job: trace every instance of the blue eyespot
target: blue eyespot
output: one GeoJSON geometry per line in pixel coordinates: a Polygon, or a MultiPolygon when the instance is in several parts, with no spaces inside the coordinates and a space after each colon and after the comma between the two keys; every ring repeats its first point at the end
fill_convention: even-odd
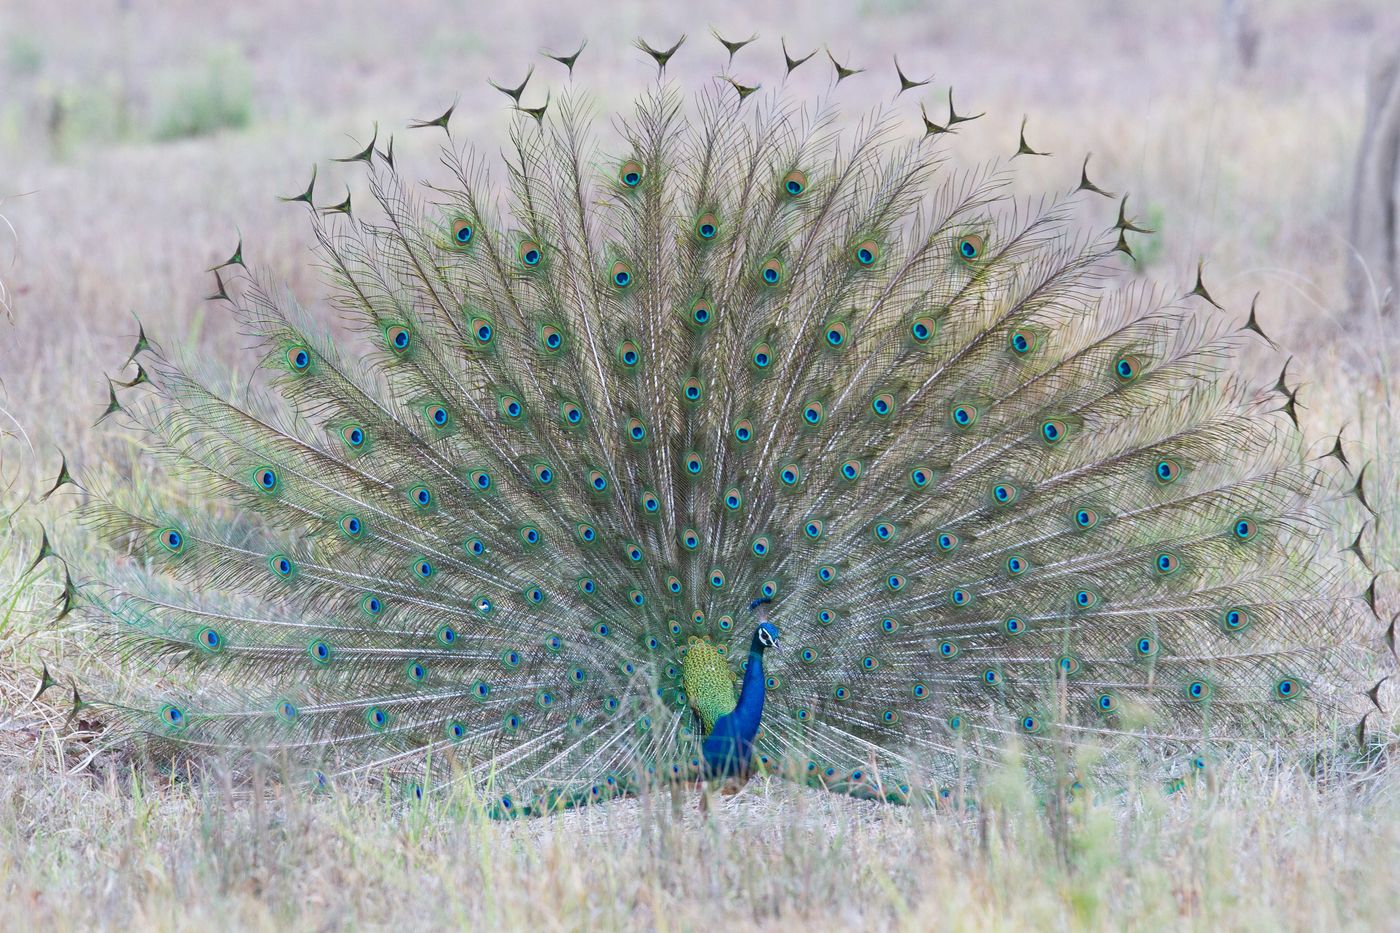
{"type": "Polygon", "coordinates": [[[257,484],[264,492],[271,492],[276,490],[279,484],[279,478],[275,469],[271,467],[262,467],[254,472],[254,477],[257,484]]]}

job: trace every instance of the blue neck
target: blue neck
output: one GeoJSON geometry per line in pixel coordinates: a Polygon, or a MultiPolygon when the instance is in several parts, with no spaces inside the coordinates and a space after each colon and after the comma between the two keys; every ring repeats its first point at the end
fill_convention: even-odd
{"type": "Polygon", "coordinates": [[[762,652],[756,644],[750,648],[747,665],[737,705],[733,713],[737,733],[743,743],[752,743],[757,733],[761,721],[766,691],[762,652]]]}

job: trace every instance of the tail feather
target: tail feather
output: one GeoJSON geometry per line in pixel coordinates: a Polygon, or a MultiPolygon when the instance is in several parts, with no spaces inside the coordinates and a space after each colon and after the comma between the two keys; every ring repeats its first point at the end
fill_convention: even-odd
{"type": "Polygon", "coordinates": [[[942,135],[895,143],[897,113],[876,111],[845,135],[826,103],[810,109],[716,83],[691,105],[660,84],[600,141],[585,97],[566,93],[543,116],[516,114],[502,176],[471,148],[442,154],[450,185],[414,188],[385,159],[366,158],[371,200],[362,211],[309,214],[334,313],[318,316],[242,269],[222,281],[263,368],[246,393],[226,393],[190,362],[142,347],[149,385],[121,404],[135,430],[184,475],[183,492],[156,503],[113,489],[87,510],[92,527],[130,559],[84,591],[88,618],[153,673],[109,707],[130,728],[183,747],[288,755],[318,775],[418,768],[490,788],[502,814],[555,810],[701,772],[681,667],[692,638],[741,666],[754,596],[770,597],[786,648],[768,667],[758,764],[828,788],[891,800],[936,799],[964,783],[1014,735],[1049,760],[1057,746],[1142,739],[1173,762],[1349,712],[1361,618],[1329,553],[1328,474],[1303,461],[1294,427],[1261,392],[1225,373],[1245,337],[1153,285],[1117,278],[1118,227],[1088,236],[1073,230],[1080,192],[1019,203],[998,166],[950,171],[942,135]]]}

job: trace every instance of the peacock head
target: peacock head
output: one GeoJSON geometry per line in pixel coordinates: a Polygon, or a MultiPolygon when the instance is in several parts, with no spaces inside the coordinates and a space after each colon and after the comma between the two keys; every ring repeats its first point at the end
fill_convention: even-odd
{"type": "Polygon", "coordinates": [[[756,630],[753,642],[753,648],[761,653],[767,648],[779,648],[779,633],[777,627],[772,623],[765,621],[760,623],[756,630]]]}

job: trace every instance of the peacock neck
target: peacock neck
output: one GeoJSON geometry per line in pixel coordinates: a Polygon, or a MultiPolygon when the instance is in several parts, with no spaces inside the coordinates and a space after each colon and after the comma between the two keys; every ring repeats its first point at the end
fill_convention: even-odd
{"type": "Polygon", "coordinates": [[[765,698],[766,684],[763,666],[763,646],[756,634],[748,652],[748,658],[739,698],[733,714],[741,737],[746,741],[751,742],[757,732],[761,720],[765,698]]]}

